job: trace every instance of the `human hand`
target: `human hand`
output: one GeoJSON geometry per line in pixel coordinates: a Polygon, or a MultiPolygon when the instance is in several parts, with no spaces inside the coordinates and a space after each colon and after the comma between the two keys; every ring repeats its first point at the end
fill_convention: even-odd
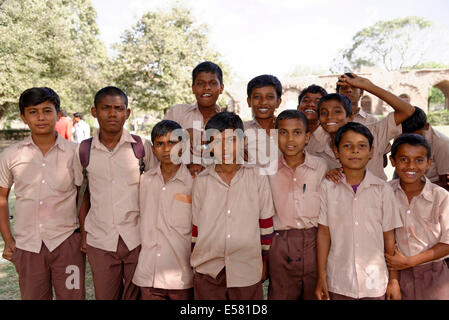
{"type": "Polygon", "coordinates": [[[361,77],[352,73],[350,74],[354,77],[352,78],[348,76],[349,75],[344,74],[338,77],[337,85],[342,86],[351,86],[357,88],[364,89],[368,89],[372,84],[370,80],[366,78],[361,77]]]}
{"type": "Polygon", "coordinates": [[[4,250],[2,256],[5,259],[9,261],[11,261],[12,260],[12,256],[15,250],[15,242],[14,240],[10,240],[5,242],[4,250]]]}
{"type": "Polygon", "coordinates": [[[268,277],[267,267],[267,263],[266,259],[263,263],[263,267],[261,281],[264,282],[268,277]]]}
{"type": "Polygon", "coordinates": [[[386,300],[402,300],[402,296],[398,280],[396,279],[389,281],[387,286],[386,293],[386,300]]]}
{"type": "Polygon", "coordinates": [[[82,237],[81,242],[80,251],[84,253],[86,253],[87,239],[87,233],[86,231],[82,231],[81,234],[82,237]]]}
{"type": "Polygon", "coordinates": [[[325,175],[326,179],[335,183],[336,184],[337,184],[344,178],[343,173],[342,175],[343,169],[341,168],[336,168],[331,170],[325,175]]]}
{"type": "Polygon", "coordinates": [[[394,255],[390,255],[387,253],[385,253],[385,257],[388,269],[391,270],[403,270],[408,268],[413,267],[410,257],[408,257],[404,255],[398,251],[397,247],[395,247],[394,255]]]}
{"type": "Polygon", "coordinates": [[[317,283],[315,291],[315,295],[318,300],[330,300],[327,283],[326,279],[324,278],[319,277],[317,281],[317,283]]]}

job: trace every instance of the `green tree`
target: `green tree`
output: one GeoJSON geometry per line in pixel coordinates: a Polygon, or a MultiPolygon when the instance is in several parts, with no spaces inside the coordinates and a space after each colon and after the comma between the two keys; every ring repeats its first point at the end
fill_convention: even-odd
{"type": "Polygon", "coordinates": [[[18,110],[17,106],[20,93],[27,88],[34,86],[46,86],[51,87],[61,96],[61,107],[70,111],[80,111],[87,110],[92,103],[94,93],[103,82],[107,75],[103,72],[108,60],[106,49],[103,43],[98,39],[99,31],[96,22],[96,12],[89,0],[6,0],[1,3],[0,10],[0,119],[6,112],[9,117],[16,117],[18,110]]]}
{"type": "Polygon", "coordinates": [[[122,41],[114,46],[117,55],[114,59],[114,71],[116,84],[124,89],[132,101],[133,106],[139,109],[161,111],[177,103],[191,103],[193,98],[191,91],[191,73],[194,67],[199,63],[206,60],[212,61],[220,65],[224,72],[228,69],[220,60],[218,53],[208,47],[207,30],[206,25],[196,25],[189,10],[183,7],[176,5],[167,12],[159,11],[152,11],[145,13],[133,27],[122,35],[122,41]]]}
{"type": "Polygon", "coordinates": [[[339,56],[334,61],[334,65],[330,71],[337,72],[355,70],[363,66],[378,66],[390,71],[416,67],[424,62],[431,60],[443,59],[448,56],[446,50],[448,43],[447,32],[440,27],[436,26],[429,20],[419,17],[410,16],[386,21],[380,21],[369,27],[363,29],[356,33],[352,40],[352,45],[348,48],[341,50],[339,56]]]}

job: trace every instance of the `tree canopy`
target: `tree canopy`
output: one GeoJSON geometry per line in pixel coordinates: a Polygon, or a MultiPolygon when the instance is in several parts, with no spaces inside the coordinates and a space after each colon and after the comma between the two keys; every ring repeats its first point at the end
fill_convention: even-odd
{"type": "Polygon", "coordinates": [[[88,109],[91,105],[93,99],[92,94],[99,86],[103,84],[106,77],[104,71],[108,61],[106,49],[102,41],[98,38],[99,32],[96,22],[96,12],[89,0],[8,0],[1,3],[0,12],[0,117],[7,111],[8,117],[16,117],[18,110],[17,106],[20,93],[31,86],[46,86],[51,87],[61,96],[61,108],[71,111],[80,111],[88,109]]]}
{"type": "Polygon", "coordinates": [[[207,36],[207,27],[203,25],[197,25],[194,21],[189,10],[180,6],[175,6],[169,12],[157,11],[151,11],[144,14],[132,28],[124,32],[121,43],[114,46],[117,55],[114,59],[114,79],[117,85],[124,89],[136,107],[140,109],[161,111],[177,103],[191,103],[193,98],[191,91],[192,80],[191,75],[193,69],[198,63],[208,60],[219,64],[225,74],[227,68],[220,60],[217,52],[209,48],[207,36]]]}
{"type": "Polygon", "coordinates": [[[351,47],[341,50],[340,55],[335,60],[331,71],[336,72],[349,71],[358,69],[362,66],[378,66],[389,71],[407,69],[413,69],[423,63],[430,61],[438,61],[446,57],[434,55],[439,52],[447,52],[443,48],[448,46],[449,42],[447,36],[447,32],[436,26],[430,21],[420,17],[412,16],[385,21],[380,21],[369,27],[363,29],[356,33],[352,39],[351,47]]]}

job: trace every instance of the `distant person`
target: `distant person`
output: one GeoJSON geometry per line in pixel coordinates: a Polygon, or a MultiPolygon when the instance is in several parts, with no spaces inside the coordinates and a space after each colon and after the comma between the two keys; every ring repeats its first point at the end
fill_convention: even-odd
{"type": "Polygon", "coordinates": [[[57,122],[55,128],[55,129],[61,137],[62,137],[67,140],[72,141],[72,132],[73,122],[68,116],[66,110],[62,110],[61,112],[61,116],[57,122]]]}
{"type": "MultiPolygon", "coordinates": [[[[359,103],[360,99],[363,95],[364,91],[363,89],[346,84],[347,85],[339,85],[337,81],[336,92],[346,96],[350,99],[352,105],[353,117],[353,122],[357,122],[362,124],[366,126],[375,123],[379,121],[375,116],[371,114],[366,112],[359,107],[359,103]]],[[[350,73],[346,73],[347,77],[353,78],[353,75],[350,73]]]]}
{"type": "Polygon", "coordinates": [[[77,143],[79,143],[84,140],[90,138],[90,127],[83,119],[83,117],[81,113],[78,112],[73,114],[73,120],[74,124],[73,131],[73,141],[77,143]]]}
{"type": "Polygon", "coordinates": [[[298,105],[297,109],[301,111],[306,115],[308,124],[309,131],[311,134],[320,127],[318,112],[318,103],[322,96],[326,95],[327,91],[319,85],[312,84],[301,91],[298,97],[298,105]]]}

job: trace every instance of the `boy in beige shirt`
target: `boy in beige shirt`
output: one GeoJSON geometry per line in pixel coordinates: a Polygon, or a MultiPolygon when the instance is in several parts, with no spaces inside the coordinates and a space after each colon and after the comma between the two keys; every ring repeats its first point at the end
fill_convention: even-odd
{"type": "MultiPolygon", "coordinates": [[[[96,299],[117,300],[115,299],[133,300],[139,298],[139,288],[132,282],[139,254],[141,242],[139,220],[139,190],[140,166],[131,144],[137,143],[133,136],[123,127],[130,114],[127,97],[123,91],[115,87],[105,87],[95,94],[94,105],[91,109],[92,115],[98,120],[99,128],[94,134],[90,148],[89,162],[86,168],[88,181],[88,191],[84,197],[84,201],[79,214],[83,237],[82,250],[86,250],[92,272],[96,299]]],[[[74,168],[76,185],[81,186],[83,179],[83,169],[80,159],[79,145],[75,154],[74,168]]],[[[154,165],[154,157],[148,142],[144,142],[146,171],[154,165]]]]}
{"type": "Polygon", "coordinates": [[[272,218],[274,211],[270,189],[267,176],[259,175],[257,168],[243,165],[243,123],[238,115],[230,112],[222,112],[212,117],[206,125],[206,133],[214,138],[211,144],[216,163],[208,167],[195,179],[193,189],[193,227],[192,231],[193,251],[191,257],[191,264],[194,270],[194,291],[195,299],[238,300],[263,300],[262,282],[266,277],[266,259],[273,234],[273,225],[272,218]]]}
{"type": "Polygon", "coordinates": [[[448,190],[449,190],[449,182],[448,178],[449,174],[449,137],[429,125],[426,114],[421,108],[415,106],[415,111],[411,117],[406,120],[401,124],[403,133],[413,133],[421,135],[429,142],[432,152],[432,160],[428,169],[426,170],[425,175],[430,181],[448,190]]]}
{"type": "Polygon", "coordinates": [[[19,98],[20,117],[31,129],[31,136],[5,149],[0,156],[0,231],[5,242],[3,257],[15,265],[19,278],[21,297],[26,300],[52,300],[54,290],[57,300],[85,299],[85,255],[79,250],[81,243],[81,236],[79,232],[79,223],[76,210],[76,198],[77,192],[72,165],[76,144],[65,139],[56,133],[55,126],[60,106],[59,96],[50,88],[43,87],[26,89],[19,98]],[[9,223],[8,196],[13,183],[16,196],[15,211],[15,239],[12,234],[9,223]]]}
{"type": "Polygon", "coordinates": [[[133,282],[141,288],[141,295],[143,300],[186,300],[193,299],[193,273],[190,264],[192,217],[192,198],[191,194],[193,179],[185,164],[176,163],[178,156],[177,148],[181,132],[181,126],[176,122],[169,120],[163,120],[155,125],[151,132],[152,150],[161,165],[153,168],[141,176],[140,187],[140,227],[142,242],[142,246],[133,282]]]}
{"type": "Polygon", "coordinates": [[[385,260],[384,252],[393,254],[395,245],[394,230],[402,225],[391,187],[383,180],[373,175],[366,167],[369,160],[373,154],[373,137],[367,127],[358,123],[348,123],[339,129],[336,135],[334,150],[342,165],[344,177],[339,184],[324,179],[321,185],[321,197],[320,214],[318,219],[317,248],[317,254],[318,278],[315,293],[319,300],[329,299],[334,300],[368,299],[400,299],[400,291],[397,271],[388,271],[385,260]]]}
{"type": "Polygon", "coordinates": [[[397,247],[394,254],[386,254],[387,265],[392,270],[399,270],[400,285],[403,299],[408,300],[434,300],[438,299],[449,300],[449,270],[443,258],[449,256],[449,194],[446,190],[431,182],[425,175],[431,164],[431,147],[424,137],[417,134],[404,134],[395,140],[392,147],[391,161],[399,178],[389,182],[393,188],[395,199],[398,204],[403,223],[403,227],[396,229],[396,235],[397,247]]]}

